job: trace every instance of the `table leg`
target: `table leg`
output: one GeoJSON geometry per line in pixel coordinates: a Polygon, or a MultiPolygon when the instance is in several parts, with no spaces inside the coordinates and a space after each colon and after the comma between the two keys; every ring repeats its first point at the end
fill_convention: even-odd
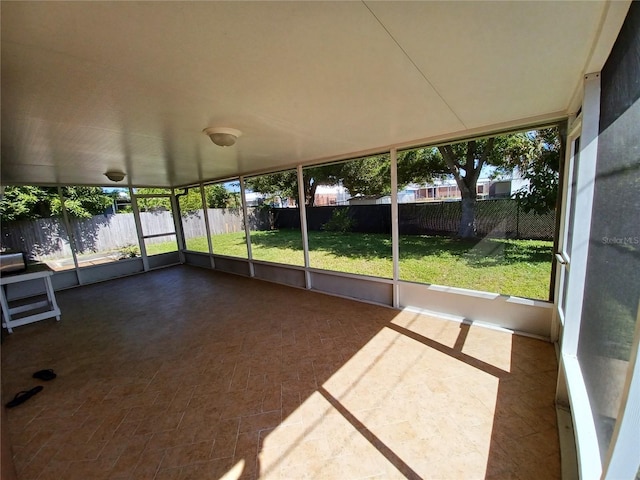
{"type": "Polygon", "coordinates": [[[4,285],[0,290],[0,301],[2,313],[3,322],[3,326],[7,328],[8,333],[13,333],[11,326],[11,316],[7,299],[6,298],[6,291],[4,285]]]}
{"type": "MultiPolygon", "coordinates": [[[[45,286],[47,293],[48,299],[51,305],[53,311],[59,312],[59,307],[58,307],[55,296],[55,293],[53,289],[50,276],[44,278],[45,282],[45,286]]],[[[58,313],[56,316],[56,321],[60,321],[60,314],[58,313]]]]}

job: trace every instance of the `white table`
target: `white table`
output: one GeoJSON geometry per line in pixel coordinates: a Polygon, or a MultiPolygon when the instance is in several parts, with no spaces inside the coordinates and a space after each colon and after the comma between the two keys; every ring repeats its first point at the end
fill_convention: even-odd
{"type": "Polygon", "coordinates": [[[2,327],[7,328],[8,333],[13,333],[12,328],[45,319],[55,317],[59,322],[61,313],[56,301],[55,294],[51,282],[52,271],[47,269],[43,270],[29,271],[29,269],[24,273],[7,275],[0,277],[0,300],[2,312],[2,327]],[[40,279],[44,282],[47,299],[24,304],[11,308],[7,299],[5,286],[10,284],[28,281],[40,279]],[[17,318],[14,318],[15,315],[37,309],[40,310],[47,307],[47,310],[17,318]]]}

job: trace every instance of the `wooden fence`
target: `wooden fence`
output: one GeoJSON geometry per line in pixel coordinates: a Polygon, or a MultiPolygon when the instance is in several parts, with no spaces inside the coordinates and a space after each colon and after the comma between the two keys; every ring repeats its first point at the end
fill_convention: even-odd
{"type": "MultiPolygon", "coordinates": [[[[71,257],[69,236],[62,222],[56,218],[8,222],[2,224],[1,247],[8,249],[26,252],[30,258],[40,260],[51,260],[71,257]]],[[[524,214],[514,200],[478,202],[476,219],[479,233],[483,235],[491,234],[517,238],[553,239],[555,219],[553,212],[546,215],[524,214]]],[[[138,244],[133,213],[95,216],[89,219],[71,219],[71,227],[78,254],[115,251],[138,244]]],[[[436,204],[400,204],[400,234],[452,234],[457,228],[460,212],[459,202],[436,204]]],[[[314,207],[307,210],[308,230],[321,230],[336,209],[346,209],[354,221],[354,231],[390,233],[390,205],[369,206],[329,207],[314,207]]],[[[299,209],[279,209],[259,207],[248,208],[248,223],[251,230],[269,230],[273,228],[300,228],[299,209]]],[[[207,214],[212,235],[244,231],[242,209],[208,209],[207,214]]],[[[140,216],[144,236],[175,232],[175,226],[170,212],[142,212],[140,216]]],[[[182,216],[182,223],[186,239],[206,236],[203,209],[182,216]]],[[[171,234],[147,239],[147,244],[175,241],[175,236],[171,234]]]]}
{"type": "MultiPolygon", "coordinates": [[[[2,222],[1,243],[2,248],[26,252],[30,258],[40,260],[52,260],[71,257],[70,237],[60,218],[48,218],[44,219],[2,222]]],[[[97,252],[113,252],[127,247],[139,245],[133,213],[112,215],[100,215],[87,219],[71,219],[70,224],[78,255],[97,252]]],[[[208,209],[209,223],[213,234],[235,232],[244,230],[241,209],[208,209]]],[[[144,235],[156,235],[176,231],[171,212],[141,212],[140,217],[144,235]]],[[[182,217],[186,239],[206,235],[203,210],[182,217]]],[[[175,240],[174,234],[146,239],[146,244],[152,244],[175,240]]],[[[250,212],[251,224],[260,224],[261,215],[250,212]]]]}

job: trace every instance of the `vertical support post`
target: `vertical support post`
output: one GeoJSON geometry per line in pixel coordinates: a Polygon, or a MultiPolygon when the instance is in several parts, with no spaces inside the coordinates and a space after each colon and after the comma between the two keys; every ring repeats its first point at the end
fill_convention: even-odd
{"type": "Polygon", "coordinates": [[[205,230],[207,238],[208,247],[209,251],[210,263],[212,269],[215,269],[215,261],[213,257],[213,245],[211,235],[207,201],[206,202],[205,188],[203,184],[200,184],[199,188],[200,188],[201,201],[202,203],[204,220],[205,224],[205,230]]]}
{"type": "Polygon", "coordinates": [[[178,249],[179,260],[181,264],[185,264],[185,258],[184,251],[186,248],[186,242],[183,228],[182,227],[182,214],[178,198],[175,193],[175,189],[173,187],[171,190],[170,202],[172,209],[172,216],[178,249]]]}
{"type": "Polygon", "coordinates": [[[398,309],[400,304],[399,293],[399,220],[398,195],[397,158],[397,152],[396,148],[392,148],[390,152],[391,168],[391,216],[392,238],[392,251],[393,273],[393,307],[398,309]]]}
{"type": "Polygon", "coordinates": [[[139,246],[143,263],[143,267],[145,272],[149,271],[149,264],[146,250],[146,246],[143,238],[144,236],[142,225],[140,217],[140,213],[137,202],[137,198],[132,188],[129,186],[129,192],[131,200],[131,204],[134,215],[134,221],[135,223],[139,246]]]}
{"type": "MultiPolygon", "coordinates": [[[[566,136],[561,141],[561,159],[559,173],[559,181],[556,208],[557,213],[555,225],[554,246],[553,252],[561,254],[566,250],[567,238],[567,226],[570,209],[571,195],[574,161],[577,154],[576,150],[576,140],[579,136],[583,118],[572,115],[567,124],[562,130],[561,136],[566,136]]],[[[550,288],[549,298],[554,304],[550,337],[552,342],[559,343],[561,330],[564,324],[564,315],[561,319],[560,311],[563,297],[566,293],[563,289],[566,274],[565,265],[558,262],[554,255],[550,288]]],[[[558,395],[555,400],[561,404],[568,405],[568,394],[563,396],[558,395]]],[[[559,371],[559,385],[562,378],[559,371]]]]}
{"type": "MultiPolygon", "coordinates": [[[[565,185],[565,180],[568,162],[567,159],[568,141],[568,129],[569,121],[559,123],[557,127],[560,141],[559,177],[555,208],[557,212],[561,212],[564,204],[564,200],[566,194],[565,185]]],[[[563,224],[563,216],[556,214],[554,225],[553,252],[558,252],[563,237],[560,236],[561,227],[563,224]]],[[[549,287],[548,300],[555,303],[556,279],[558,270],[555,258],[552,263],[551,275],[549,287]]],[[[552,324],[551,340],[556,343],[558,339],[557,322],[554,318],[552,324]]],[[[573,120],[576,116],[572,115],[569,120],[573,120]]],[[[558,309],[554,309],[554,317],[555,313],[558,309]]]]}
{"type": "Polygon", "coordinates": [[[68,235],[69,239],[69,244],[72,255],[75,270],[79,285],[83,285],[82,274],[80,270],[78,261],[77,256],[77,247],[74,234],[67,210],[65,204],[65,198],[61,187],[58,187],[58,193],[61,203],[62,217],[63,223],[68,235]]]}
{"type": "Polygon", "coordinates": [[[244,176],[240,176],[239,179],[242,205],[244,222],[247,251],[248,256],[250,277],[255,277],[255,271],[253,261],[251,243],[250,232],[250,228],[248,218],[248,210],[246,202],[246,196],[244,180],[244,176]]]}
{"type": "Polygon", "coordinates": [[[311,279],[309,270],[310,264],[308,243],[308,239],[305,194],[303,172],[302,166],[298,164],[297,169],[298,195],[299,199],[298,203],[300,219],[300,223],[304,255],[305,277],[305,285],[307,289],[311,289],[311,279]]]}

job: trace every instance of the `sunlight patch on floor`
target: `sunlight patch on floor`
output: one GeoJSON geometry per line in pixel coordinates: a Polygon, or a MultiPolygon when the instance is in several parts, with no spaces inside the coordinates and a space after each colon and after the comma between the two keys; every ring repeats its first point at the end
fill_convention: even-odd
{"type": "Polygon", "coordinates": [[[406,478],[406,474],[429,478],[459,478],[463,476],[484,476],[488,464],[499,380],[494,372],[508,374],[511,336],[491,332],[487,338],[481,330],[450,322],[400,314],[393,322],[401,331],[386,326],[351,358],[279,426],[265,436],[259,458],[263,478],[337,478],[341,477],[406,478]],[[485,357],[470,365],[465,357],[473,352],[485,357]],[[461,359],[451,355],[461,352],[467,350],[461,359]],[[410,330],[414,337],[402,333],[402,329],[410,330]]]}

